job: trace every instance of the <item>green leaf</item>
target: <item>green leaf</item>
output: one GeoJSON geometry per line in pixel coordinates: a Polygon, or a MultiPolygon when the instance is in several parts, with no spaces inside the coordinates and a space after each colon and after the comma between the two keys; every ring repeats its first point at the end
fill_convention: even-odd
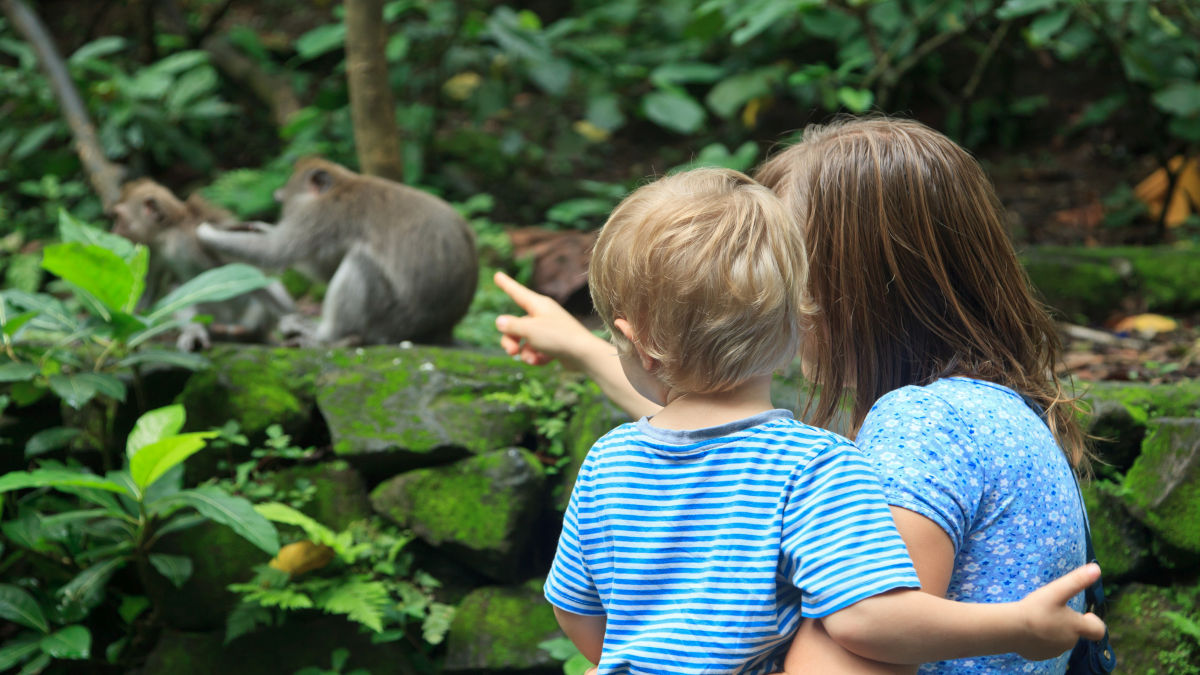
{"type": "Polygon", "coordinates": [[[209,61],[207,53],[201,50],[190,50],[176,53],[166,57],[145,68],[159,74],[176,74],[196,67],[209,61]]]}
{"type": "Polygon", "coordinates": [[[24,633],[9,639],[0,648],[0,672],[6,672],[20,663],[33,654],[41,651],[39,644],[41,636],[31,633],[24,633]]]}
{"type": "Polygon", "coordinates": [[[658,90],[643,97],[642,103],[645,116],[656,124],[666,129],[682,134],[690,134],[698,130],[703,126],[706,115],[704,108],[686,93],[670,90],[658,90]]]}
{"type": "Polygon", "coordinates": [[[873,94],[870,90],[862,89],[857,89],[846,86],[842,86],[837,91],[837,96],[840,103],[853,112],[860,113],[869,109],[873,102],[873,94]]]}
{"type": "Polygon", "coordinates": [[[257,268],[244,264],[236,263],[205,271],[177,288],[155,304],[147,318],[153,323],[164,319],[179,310],[201,302],[216,302],[228,299],[268,285],[272,282],[257,268]]]}
{"type": "Polygon", "coordinates": [[[1061,31],[1068,23],[1072,13],[1070,8],[1063,8],[1052,12],[1038,16],[1030,25],[1027,36],[1031,46],[1040,47],[1046,43],[1061,31]]]}
{"type": "Polygon", "coordinates": [[[193,563],[190,557],[181,555],[174,555],[155,553],[148,556],[150,563],[177,588],[181,588],[191,576],[193,572],[193,563]]]}
{"type": "Polygon", "coordinates": [[[651,72],[649,77],[652,83],[660,87],[672,84],[705,83],[714,82],[721,78],[725,71],[723,67],[700,62],[693,62],[689,63],[671,63],[660,65],[651,72]]]}
{"type": "Polygon", "coordinates": [[[1152,98],[1153,102],[1159,109],[1172,114],[1187,117],[1200,113],[1200,82],[1186,82],[1173,84],[1155,93],[1152,98]]]}
{"type": "Polygon", "coordinates": [[[224,643],[227,644],[239,637],[253,631],[259,626],[269,624],[272,618],[271,610],[253,602],[246,601],[238,604],[229,614],[226,621],[226,630],[224,643]]]}
{"type": "Polygon", "coordinates": [[[584,675],[593,665],[581,654],[576,654],[566,661],[563,666],[564,675],[584,675]]]}
{"type": "Polygon", "coordinates": [[[36,364],[26,363],[9,362],[9,363],[0,364],[0,383],[4,383],[27,380],[31,379],[40,373],[40,369],[36,364]]]}
{"type": "Polygon", "coordinates": [[[118,613],[122,620],[127,624],[131,624],[149,608],[151,603],[146,596],[136,595],[129,595],[123,597],[120,605],[118,609],[118,613]]]}
{"type": "Polygon", "coordinates": [[[367,581],[355,579],[331,589],[317,598],[317,604],[328,613],[342,614],[376,632],[381,632],[384,611],[392,602],[386,585],[377,581],[367,581]]]}
{"type": "Polygon", "coordinates": [[[435,602],[430,604],[428,613],[422,623],[422,633],[426,642],[433,645],[440,644],[448,632],[456,612],[455,607],[447,604],[435,602]]]}
{"type": "Polygon", "coordinates": [[[19,587],[9,584],[0,584],[0,617],[13,622],[45,633],[49,633],[50,627],[41,609],[32,595],[19,587]]]}
{"type": "MultiPolygon", "coordinates": [[[[115,253],[99,246],[83,244],[78,241],[49,245],[44,249],[42,266],[100,302],[110,311],[128,311],[138,300],[142,289],[136,281],[128,263],[115,253]]],[[[102,316],[105,321],[110,316],[102,316]]]]}
{"type": "Polygon", "coordinates": [[[219,434],[215,431],[196,432],[171,436],[142,447],[130,458],[129,469],[134,482],[143,490],[155,481],[165,472],[205,447],[206,439],[213,438],[219,434]]]}
{"type": "Polygon", "coordinates": [[[783,69],[778,66],[769,66],[726,78],[716,85],[708,94],[705,99],[708,106],[722,118],[731,118],[750,100],[770,94],[773,88],[783,77],[783,69]]]}
{"type": "Polygon", "coordinates": [[[103,599],[107,584],[114,573],[126,564],[126,560],[122,558],[111,558],[101,561],[85,569],[64,586],[59,589],[58,595],[62,604],[72,604],[82,608],[84,614],[100,604],[103,599]]]}
{"type": "Polygon", "coordinates": [[[1003,20],[1012,19],[1050,9],[1058,4],[1060,0],[1007,0],[1000,8],[996,10],[996,17],[1003,20]]]}
{"type": "Polygon", "coordinates": [[[87,473],[65,469],[38,469],[30,472],[11,472],[0,477],[0,492],[29,488],[44,487],[58,488],[71,487],[94,488],[124,494],[133,497],[124,487],[113,481],[87,473]]]}
{"type": "Polygon", "coordinates": [[[346,33],[346,27],[344,23],[337,23],[320,26],[309,31],[295,40],[294,46],[301,61],[307,61],[335,50],[340,49],[344,45],[346,33]]]}
{"type": "Polygon", "coordinates": [[[215,71],[210,67],[195,69],[185,73],[176,80],[175,84],[167,95],[165,102],[167,109],[174,112],[183,112],[187,106],[198,98],[210,93],[216,88],[218,81],[215,71]]]}
{"type": "Polygon", "coordinates": [[[300,527],[308,538],[316,543],[329,546],[340,554],[336,533],[329,528],[292,507],[278,502],[271,502],[255,505],[254,510],[270,521],[300,527]]]}
{"type": "Polygon", "coordinates": [[[10,160],[22,160],[36,152],[59,128],[56,122],[48,122],[38,126],[24,134],[20,143],[10,153],[10,160]]]}
{"type": "Polygon", "coordinates": [[[201,354],[162,349],[145,349],[139,351],[135,354],[117,362],[117,367],[124,368],[145,364],[173,366],[195,371],[204,369],[211,365],[211,361],[201,354]]]}
{"type": "Polygon", "coordinates": [[[53,375],[46,379],[52,391],[68,405],[76,410],[80,409],[98,393],[95,384],[92,380],[75,375],[53,375]]]}
{"type": "Polygon", "coordinates": [[[127,438],[126,452],[127,458],[132,459],[140,449],[150,444],[179,433],[186,421],[186,414],[182,405],[175,404],[146,412],[136,421],[133,429],[127,438]]]}
{"type": "Polygon", "coordinates": [[[53,658],[79,660],[90,658],[91,635],[87,628],[81,625],[73,625],[64,628],[50,635],[44,636],[40,642],[41,649],[53,658]]]}
{"type": "Polygon", "coordinates": [[[127,43],[124,38],[115,36],[105,36],[87,43],[72,53],[68,60],[68,64],[75,65],[81,64],[86,61],[96,59],[116,53],[125,49],[127,43]]]}
{"type": "Polygon", "coordinates": [[[24,453],[26,458],[32,457],[65,447],[81,433],[80,429],[68,427],[53,427],[35,433],[26,443],[24,453]]]}
{"type": "Polygon", "coordinates": [[[49,654],[42,652],[37,657],[26,664],[16,675],[37,675],[50,665],[52,658],[49,654]]]}
{"type": "Polygon", "coordinates": [[[255,510],[249,501],[238,497],[231,496],[215,486],[202,486],[191,490],[184,491],[165,500],[177,502],[196,509],[199,513],[218,523],[225,525],[254,545],[273,556],[277,554],[279,549],[278,533],[273,525],[255,510]]]}

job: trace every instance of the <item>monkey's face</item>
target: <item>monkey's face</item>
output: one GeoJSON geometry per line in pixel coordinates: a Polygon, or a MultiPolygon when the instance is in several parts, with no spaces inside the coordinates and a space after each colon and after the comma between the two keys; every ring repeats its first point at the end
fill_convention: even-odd
{"type": "Polygon", "coordinates": [[[112,232],[138,243],[149,245],[164,228],[165,216],[157,200],[149,196],[144,196],[125,200],[114,207],[115,220],[112,232]]]}
{"type": "Polygon", "coordinates": [[[274,198],[282,204],[282,218],[287,218],[288,214],[305,208],[333,186],[334,178],[331,172],[320,166],[306,167],[298,166],[285,186],[275,191],[274,198]]]}

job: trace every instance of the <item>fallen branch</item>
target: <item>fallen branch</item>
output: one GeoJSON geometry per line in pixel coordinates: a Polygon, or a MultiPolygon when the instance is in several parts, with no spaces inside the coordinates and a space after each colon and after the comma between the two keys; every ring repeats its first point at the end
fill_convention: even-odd
{"type": "Polygon", "coordinates": [[[108,160],[103,151],[85,106],[51,37],[39,17],[20,0],[0,0],[0,7],[15,28],[33,48],[38,58],[39,64],[49,80],[52,91],[72,132],[75,150],[79,157],[83,168],[106,211],[120,200],[120,186],[126,171],[123,167],[108,160]]]}

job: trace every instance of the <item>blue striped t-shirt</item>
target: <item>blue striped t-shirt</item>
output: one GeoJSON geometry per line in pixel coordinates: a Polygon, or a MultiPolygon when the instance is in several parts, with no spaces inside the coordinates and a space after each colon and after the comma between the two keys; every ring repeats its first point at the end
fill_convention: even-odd
{"type": "Polygon", "coordinates": [[[700,430],[674,431],[653,427],[647,419],[617,427],[595,444],[582,465],[568,506],[555,560],[545,586],[547,600],[561,609],[580,615],[608,616],[599,673],[769,673],[778,665],[802,617],[823,617],[867,597],[893,589],[920,587],[873,470],[854,446],[838,435],[797,422],[787,410],[773,410],[744,420],[700,430]]]}

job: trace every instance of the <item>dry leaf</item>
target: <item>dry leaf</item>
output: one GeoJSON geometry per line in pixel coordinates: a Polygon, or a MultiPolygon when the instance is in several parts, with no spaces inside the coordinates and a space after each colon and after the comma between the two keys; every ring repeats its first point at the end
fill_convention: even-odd
{"type": "Polygon", "coordinates": [[[319,569],[327,565],[333,558],[335,554],[334,550],[328,546],[317,544],[311,541],[305,540],[283,546],[276,557],[270,561],[269,566],[275,569],[285,572],[294,577],[309,571],[319,569]]]}
{"type": "Polygon", "coordinates": [[[1120,333],[1135,333],[1144,338],[1152,337],[1157,334],[1171,332],[1177,330],[1179,326],[1177,321],[1165,316],[1147,313],[1125,317],[1112,326],[1114,331],[1120,333]]]}
{"type": "Polygon", "coordinates": [[[1158,219],[1166,207],[1165,224],[1169,227],[1175,227],[1183,223],[1192,212],[1200,210],[1200,160],[1193,158],[1184,163],[1183,156],[1177,156],[1168,161],[1171,172],[1180,171],[1176,179],[1176,186],[1167,204],[1167,190],[1169,186],[1169,177],[1165,168],[1159,168],[1134,187],[1134,194],[1147,205],[1151,218],[1158,219]]]}

